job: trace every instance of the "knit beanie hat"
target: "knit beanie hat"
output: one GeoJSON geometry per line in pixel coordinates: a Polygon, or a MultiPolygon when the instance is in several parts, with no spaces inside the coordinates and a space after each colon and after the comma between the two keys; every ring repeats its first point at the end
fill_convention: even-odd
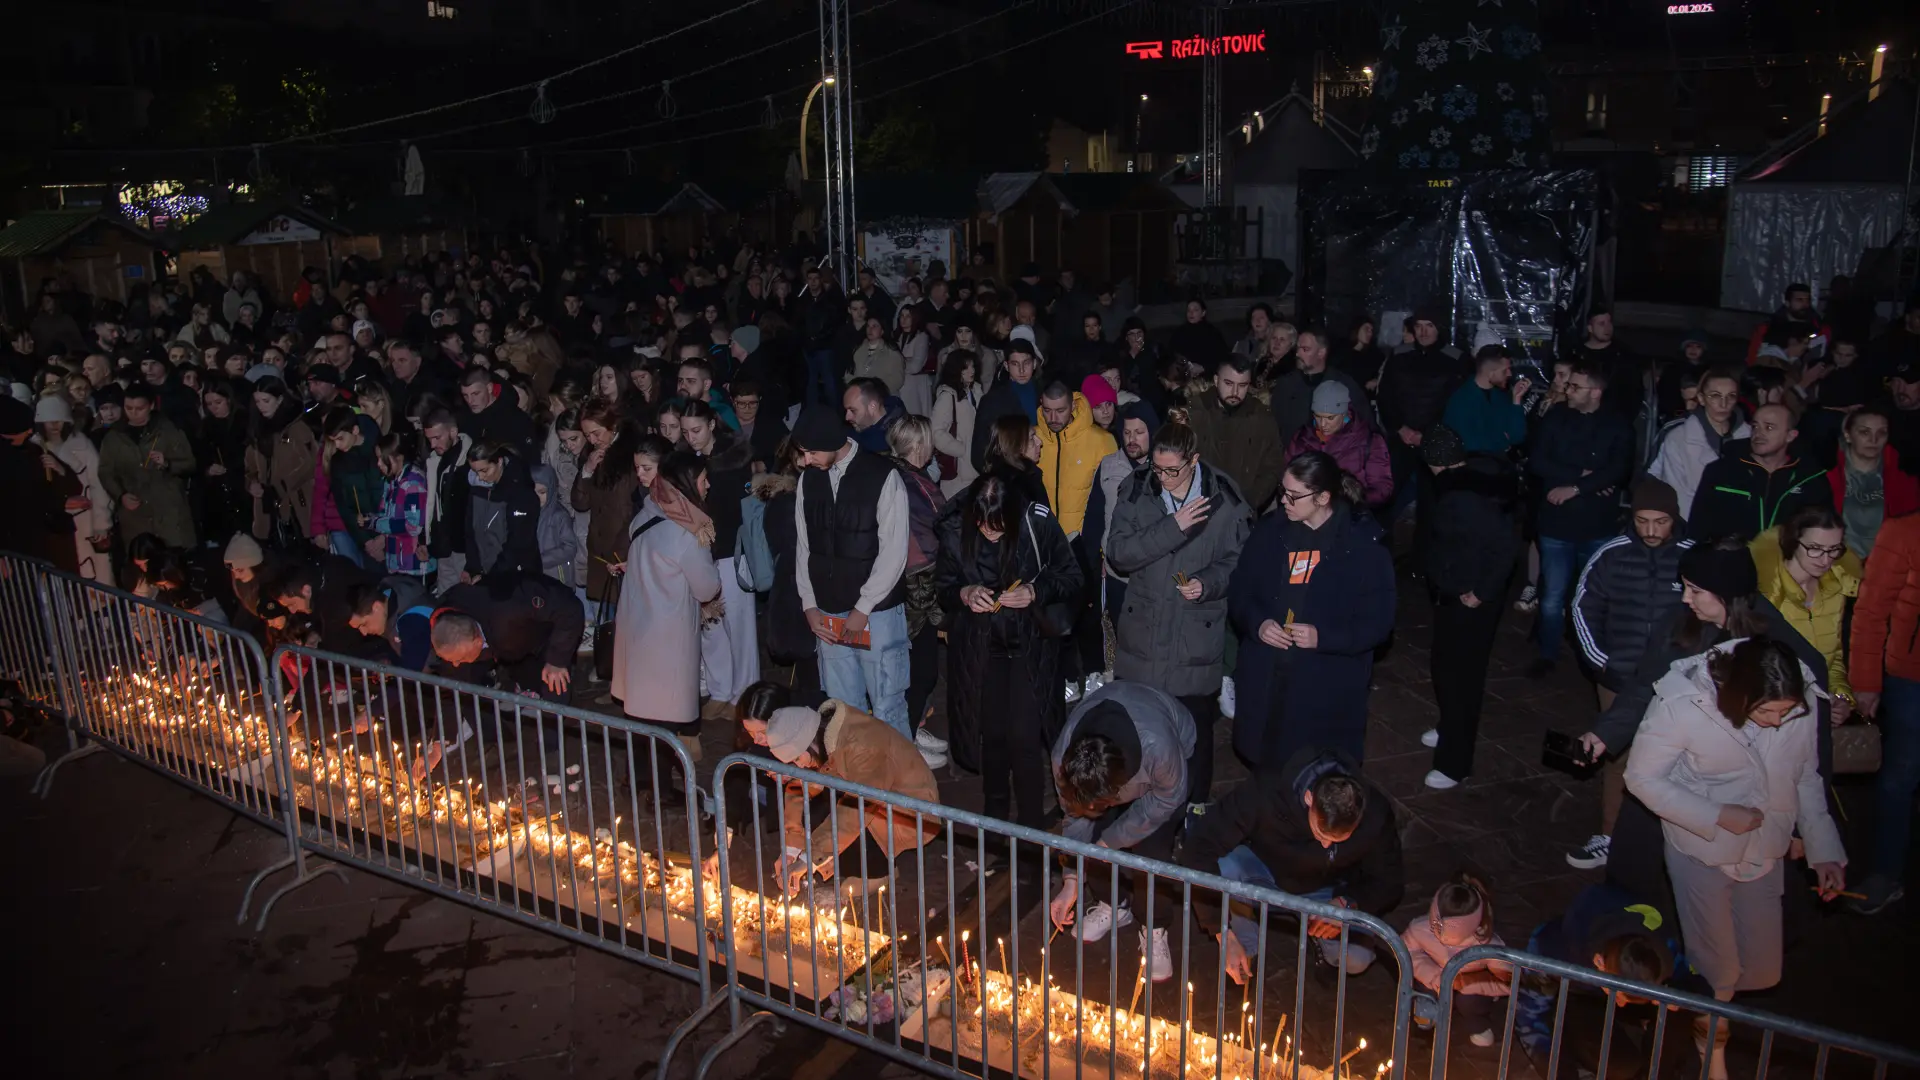
{"type": "Polygon", "coordinates": [[[223,561],[227,566],[235,568],[256,568],[264,562],[264,553],[259,543],[251,536],[245,533],[236,533],[231,539],[224,552],[223,561]]]}
{"type": "Polygon", "coordinates": [[[1116,392],[1103,376],[1095,374],[1086,377],[1079,390],[1090,407],[1106,404],[1117,404],[1118,400],[1116,392]]]}
{"type": "Polygon", "coordinates": [[[1317,414],[1347,414],[1351,404],[1351,392],[1344,383],[1334,379],[1327,379],[1316,385],[1311,398],[1311,411],[1317,414]]]}
{"type": "Polygon", "coordinates": [[[802,451],[825,452],[838,450],[848,441],[844,412],[829,405],[811,404],[803,409],[791,433],[795,443],[802,451]]]}
{"type": "Polygon", "coordinates": [[[746,325],[734,329],[731,333],[731,340],[740,345],[745,352],[750,355],[761,346],[762,334],[758,326],[746,325]]]}
{"type": "Polygon", "coordinates": [[[1677,494],[1673,488],[1663,481],[1652,477],[1644,477],[1633,485],[1631,492],[1630,512],[1635,513],[1644,510],[1665,514],[1677,522],[1682,518],[1679,509],[1677,494]]]}
{"type": "Polygon", "coordinates": [[[53,423],[73,423],[73,416],[70,403],[65,397],[56,394],[44,396],[38,399],[34,408],[34,422],[38,424],[53,423]]]}
{"type": "Polygon", "coordinates": [[[1699,544],[1682,554],[1679,564],[1679,575],[1683,580],[1724,600],[1753,594],[1758,588],[1757,570],[1750,552],[1744,545],[1734,549],[1722,550],[1711,544],[1699,544]]]}
{"type": "Polygon", "coordinates": [[[1421,446],[1421,452],[1427,465],[1443,468],[1461,464],[1466,461],[1467,454],[1462,437],[1452,428],[1444,424],[1436,424],[1424,433],[1421,446]]]}
{"type": "Polygon", "coordinates": [[[790,764],[796,761],[812,744],[819,730],[822,718],[817,710],[796,706],[788,706],[774,710],[767,723],[768,749],[776,759],[790,764]]]}
{"type": "Polygon", "coordinates": [[[1116,431],[1120,430],[1127,419],[1137,419],[1145,425],[1149,440],[1154,437],[1161,425],[1160,417],[1154,408],[1144,400],[1136,400],[1121,407],[1116,418],[1116,431]]]}

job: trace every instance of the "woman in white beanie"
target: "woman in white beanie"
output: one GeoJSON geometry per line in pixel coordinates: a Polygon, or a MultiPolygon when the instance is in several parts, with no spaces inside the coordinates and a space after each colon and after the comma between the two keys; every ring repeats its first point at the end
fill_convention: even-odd
{"type": "Polygon", "coordinates": [[[44,450],[69,468],[82,485],[89,507],[73,513],[79,571],[83,577],[106,584],[114,584],[108,555],[113,503],[100,485],[100,455],[92,441],[76,431],[71,407],[66,397],[56,394],[42,397],[35,403],[34,420],[40,432],[36,438],[44,450]]]}

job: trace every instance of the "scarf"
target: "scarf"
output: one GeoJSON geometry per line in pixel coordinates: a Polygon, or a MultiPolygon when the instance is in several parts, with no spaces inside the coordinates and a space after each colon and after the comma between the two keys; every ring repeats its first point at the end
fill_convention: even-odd
{"type": "MultiPolygon", "coordinates": [[[[689,532],[701,546],[710,549],[716,538],[715,528],[709,515],[690,501],[662,476],[656,475],[649,488],[649,496],[665,518],[689,532]]],[[[716,625],[725,615],[724,593],[701,605],[702,627],[716,625]]]]}

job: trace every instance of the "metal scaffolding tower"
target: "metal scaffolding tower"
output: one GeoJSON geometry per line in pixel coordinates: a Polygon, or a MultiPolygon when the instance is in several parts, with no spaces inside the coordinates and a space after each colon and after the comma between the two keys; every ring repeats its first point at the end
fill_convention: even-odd
{"type": "MultiPolygon", "coordinates": [[[[1209,49],[1202,58],[1201,150],[1203,207],[1211,209],[1222,205],[1224,184],[1224,133],[1222,129],[1222,69],[1220,55],[1209,49]]],[[[1202,9],[1202,37],[1211,43],[1221,35],[1222,13],[1218,5],[1210,4],[1202,9]]]]}
{"type": "Polygon", "coordinates": [[[854,97],[851,73],[852,0],[820,0],[821,81],[824,89],[824,170],[825,195],[819,240],[825,251],[825,262],[834,269],[843,287],[850,287],[854,276],[857,249],[854,186],[854,97]]]}

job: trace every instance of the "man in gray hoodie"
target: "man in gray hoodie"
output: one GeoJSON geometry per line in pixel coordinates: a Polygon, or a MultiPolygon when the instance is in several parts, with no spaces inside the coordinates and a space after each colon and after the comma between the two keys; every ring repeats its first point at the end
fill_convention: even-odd
{"type": "MultiPolygon", "coordinates": [[[[1086,696],[1069,717],[1052,751],[1053,767],[1061,807],[1068,818],[1060,831],[1066,838],[1155,859],[1169,859],[1188,798],[1189,761],[1196,751],[1195,725],[1187,709],[1176,698],[1143,684],[1115,681],[1086,696]]],[[[1081,884],[1076,874],[1066,873],[1049,909],[1054,925],[1064,927],[1076,921],[1077,906],[1085,909],[1075,936],[1086,942],[1098,941],[1112,929],[1132,923],[1131,897],[1146,894],[1149,886],[1145,873],[1133,873],[1119,885],[1120,908],[1103,901],[1076,906],[1081,884]]],[[[1158,983],[1172,975],[1167,929],[1176,904],[1153,904],[1149,928],[1141,931],[1141,953],[1148,957],[1149,977],[1158,983]]],[[[1113,886],[1103,883],[1114,867],[1102,861],[1089,861],[1088,897],[1112,896],[1113,886]]]]}

